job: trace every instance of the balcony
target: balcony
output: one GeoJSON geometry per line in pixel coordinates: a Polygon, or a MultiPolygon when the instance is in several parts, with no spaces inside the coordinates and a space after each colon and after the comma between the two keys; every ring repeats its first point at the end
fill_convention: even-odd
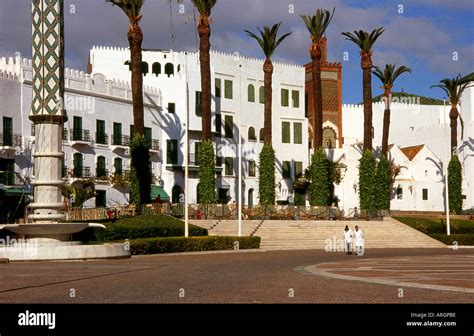
{"type": "Polygon", "coordinates": [[[199,166],[198,156],[194,153],[188,153],[188,165],[191,166],[199,166]]]}
{"type": "Polygon", "coordinates": [[[8,133],[2,133],[4,134],[0,134],[0,149],[2,149],[2,151],[11,151],[15,152],[16,150],[17,149],[21,147],[22,143],[22,136],[18,134],[8,133]]]}
{"type": "Polygon", "coordinates": [[[112,139],[112,150],[119,149],[127,149],[130,145],[130,137],[128,136],[113,134],[112,139]]]}
{"type": "Polygon", "coordinates": [[[9,186],[18,184],[18,183],[15,172],[11,171],[0,171],[0,185],[9,185],[9,186]]]}
{"type": "MultiPolygon", "coordinates": [[[[62,140],[65,141],[69,140],[68,139],[68,131],[65,127],[63,130],[62,140]]],[[[35,126],[33,123],[31,126],[31,136],[34,137],[36,136],[35,131],[35,126]]],[[[34,142],[34,139],[33,140],[34,142]]]]}
{"type": "Polygon", "coordinates": [[[96,171],[96,182],[99,183],[108,183],[109,181],[109,172],[107,169],[97,168],[96,171]]]}
{"type": "Polygon", "coordinates": [[[160,149],[159,148],[159,140],[151,139],[153,140],[149,140],[150,147],[150,151],[153,152],[158,153],[160,149]]]}
{"type": "Polygon", "coordinates": [[[91,177],[91,172],[90,167],[80,166],[78,166],[73,168],[71,177],[75,179],[86,179],[91,177]]]}
{"type": "Polygon", "coordinates": [[[70,140],[72,141],[72,145],[78,144],[81,145],[90,145],[92,141],[89,130],[77,129],[71,129],[70,132],[70,140]]]}
{"type": "Polygon", "coordinates": [[[95,136],[95,140],[96,144],[101,145],[109,145],[108,134],[104,133],[96,133],[95,136]]]}

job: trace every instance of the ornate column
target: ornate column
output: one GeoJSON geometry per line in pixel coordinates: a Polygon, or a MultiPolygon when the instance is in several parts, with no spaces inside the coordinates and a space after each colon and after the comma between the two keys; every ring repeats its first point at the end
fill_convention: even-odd
{"type": "Polygon", "coordinates": [[[32,0],[32,61],[33,75],[32,86],[33,90],[30,119],[34,124],[35,130],[35,141],[34,162],[35,167],[34,200],[30,206],[35,212],[28,217],[28,222],[43,223],[57,223],[62,221],[66,218],[63,212],[64,204],[62,200],[61,188],[64,183],[62,179],[63,153],[62,149],[63,125],[67,118],[66,112],[63,107],[64,85],[63,70],[64,72],[63,0],[32,0]]]}

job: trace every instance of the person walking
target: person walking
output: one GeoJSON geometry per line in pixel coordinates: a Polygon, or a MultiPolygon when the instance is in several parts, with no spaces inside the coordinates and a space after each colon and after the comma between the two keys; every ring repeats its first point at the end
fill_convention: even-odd
{"type": "Polygon", "coordinates": [[[344,236],[345,247],[348,255],[352,254],[352,243],[353,231],[346,225],[343,232],[344,236]]]}
{"type": "Polygon", "coordinates": [[[355,235],[355,240],[356,254],[359,256],[363,255],[364,239],[364,235],[362,230],[359,230],[358,226],[356,224],[355,228],[354,237],[355,235]]]}

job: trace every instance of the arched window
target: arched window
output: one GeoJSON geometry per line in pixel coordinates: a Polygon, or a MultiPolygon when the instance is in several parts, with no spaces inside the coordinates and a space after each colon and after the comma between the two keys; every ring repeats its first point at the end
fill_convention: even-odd
{"type": "Polygon", "coordinates": [[[255,88],[253,84],[249,84],[248,87],[248,102],[255,102],[255,88]]]}
{"type": "Polygon", "coordinates": [[[106,177],[107,174],[106,169],[106,161],[105,157],[101,156],[100,155],[97,159],[96,170],[96,176],[97,178],[101,178],[106,177]]]}
{"type": "Polygon", "coordinates": [[[264,141],[264,128],[261,128],[259,134],[259,139],[262,144],[264,141]]]}
{"type": "Polygon", "coordinates": [[[256,164],[254,160],[250,160],[249,163],[249,177],[255,177],[256,175],[256,164]]]}
{"type": "Polygon", "coordinates": [[[152,69],[152,73],[156,75],[157,77],[160,73],[161,75],[161,64],[159,62],[155,62],[154,64],[153,62],[152,69]]]}
{"type": "Polygon", "coordinates": [[[174,185],[172,189],[172,202],[173,204],[180,203],[180,198],[182,191],[182,189],[180,185],[174,185]]]}
{"type": "Polygon", "coordinates": [[[200,204],[201,201],[200,196],[200,184],[202,183],[198,183],[196,189],[196,198],[197,202],[195,203],[200,204]]]}
{"type": "Polygon", "coordinates": [[[259,91],[259,103],[264,104],[265,102],[265,93],[264,86],[260,86],[259,91]]]}
{"type": "Polygon", "coordinates": [[[169,77],[171,76],[169,75],[174,75],[174,67],[172,63],[166,63],[165,66],[165,74],[169,77]]]}
{"type": "Polygon", "coordinates": [[[327,127],[323,129],[323,147],[326,148],[335,148],[336,146],[337,137],[336,132],[332,129],[333,128],[327,127]]]}
{"type": "Polygon", "coordinates": [[[248,190],[248,206],[251,207],[253,206],[253,199],[254,189],[252,188],[248,190]]]}
{"type": "Polygon", "coordinates": [[[83,157],[81,153],[75,153],[73,156],[73,173],[74,177],[82,177],[83,173],[83,157]]]}
{"type": "Polygon", "coordinates": [[[141,69],[142,67],[142,73],[145,77],[149,72],[149,66],[147,62],[142,62],[141,69]]]}
{"type": "Polygon", "coordinates": [[[123,160],[120,158],[115,158],[114,161],[114,173],[117,175],[122,175],[123,173],[123,160]]]}
{"type": "Polygon", "coordinates": [[[125,60],[124,65],[128,65],[129,71],[131,71],[131,62],[130,61],[126,61],[125,60]]]}
{"type": "Polygon", "coordinates": [[[253,142],[257,141],[255,130],[253,127],[250,127],[248,130],[248,140],[253,142]]]}

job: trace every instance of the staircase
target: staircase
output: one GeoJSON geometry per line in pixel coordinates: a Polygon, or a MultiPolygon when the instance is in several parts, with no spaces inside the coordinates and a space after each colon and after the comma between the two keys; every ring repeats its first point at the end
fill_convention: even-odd
{"type": "MultiPolygon", "coordinates": [[[[207,229],[210,236],[238,236],[238,220],[190,220],[190,224],[192,224],[203,227],[207,229]]],[[[258,236],[258,234],[253,234],[256,229],[262,222],[262,220],[242,220],[242,236],[249,236],[253,235],[258,236]]]]}
{"type": "MultiPolygon", "coordinates": [[[[261,248],[268,250],[327,249],[342,252],[344,248],[343,235],[343,230],[346,224],[353,230],[356,224],[364,232],[365,248],[441,248],[447,246],[442,243],[416,230],[389,217],[385,217],[384,221],[291,221],[269,220],[260,225],[262,221],[242,221],[242,235],[252,235],[261,237],[261,248]]],[[[220,221],[209,231],[209,235],[237,235],[237,227],[238,223],[235,219],[228,221],[220,221]]],[[[193,224],[201,226],[210,224],[201,221],[192,221],[193,224]]]]}

